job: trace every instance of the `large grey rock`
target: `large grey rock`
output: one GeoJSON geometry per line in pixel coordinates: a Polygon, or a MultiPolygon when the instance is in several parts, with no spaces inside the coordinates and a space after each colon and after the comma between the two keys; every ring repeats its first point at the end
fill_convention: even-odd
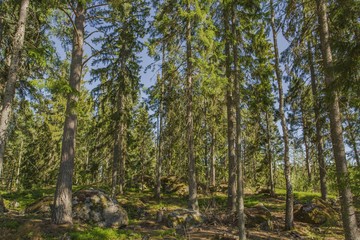
{"type": "Polygon", "coordinates": [[[334,208],[332,204],[323,200],[319,198],[315,198],[310,202],[306,204],[303,205],[294,212],[294,218],[295,220],[307,223],[319,225],[325,224],[330,225],[338,225],[340,221],[340,213],[336,210],[338,209],[334,208]]]}
{"type": "Polygon", "coordinates": [[[252,227],[261,227],[259,228],[265,231],[272,231],[273,229],[272,215],[269,209],[265,207],[261,202],[253,207],[247,208],[245,209],[246,219],[246,226],[251,228],[252,227]]]}
{"type": "Polygon", "coordinates": [[[51,205],[53,204],[54,198],[51,196],[45,196],[32,203],[26,207],[25,212],[25,213],[30,214],[39,214],[43,215],[50,216],[51,210],[51,205]]]}
{"type": "Polygon", "coordinates": [[[199,212],[193,211],[186,209],[178,209],[176,210],[171,212],[167,214],[166,219],[166,224],[168,227],[178,229],[178,228],[189,227],[195,226],[201,224],[203,221],[203,217],[199,212]]]}
{"type": "MultiPolygon", "coordinates": [[[[112,198],[101,190],[88,189],[86,190],[79,190],[73,194],[73,218],[81,222],[94,224],[103,227],[110,227],[117,228],[122,227],[128,225],[128,215],[126,211],[120,206],[116,199],[112,198]]],[[[44,197],[31,204],[26,208],[25,212],[29,214],[30,213],[41,214],[46,215],[50,215],[51,211],[51,206],[53,203],[53,197],[49,196],[48,197],[44,197]]]]}
{"type": "Polygon", "coordinates": [[[112,227],[117,228],[122,227],[128,225],[128,215],[126,211],[120,206],[116,199],[112,198],[100,190],[91,189],[89,190],[79,190],[73,194],[73,218],[81,221],[98,225],[104,227],[112,227]]]}

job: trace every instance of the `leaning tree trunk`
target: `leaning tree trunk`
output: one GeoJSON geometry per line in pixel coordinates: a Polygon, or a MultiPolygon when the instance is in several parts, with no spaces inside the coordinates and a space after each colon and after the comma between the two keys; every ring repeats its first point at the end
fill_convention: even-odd
{"type": "Polygon", "coordinates": [[[16,83],[18,79],[18,75],[21,63],[21,53],[23,48],[25,35],[26,23],[29,4],[30,0],[22,0],[21,3],[16,33],[15,33],[12,45],[13,47],[11,54],[11,59],[10,63],[7,77],[5,85],[5,88],[0,116],[0,178],[2,177],[3,169],[3,164],[5,148],[6,135],[7,129],[9,125],[12,108],[12,104],[15,94],[16,87],[16,83]]]}
{"type": "Polygon", "coordinates": [[[285,229],[288,230],[292,229],[294,227],[293,216],[293,190],[291,180],[291,169],[289,157],[289,143],[288,132],[284,110],[284,97],[283,90],[281,73],[279,61],[279,55],[277,43],[277,32],[275,24],[275,15],[273,3],[273,0],[270,0],[271,16],[271,25],[273,38],[275,61],[275,70],[276,78],[278,83],[279,105],[279,111],[281,122],[282,129],[283,133],[284,149],[284,172],[286,184],[286,201],[285,224],[285,229]]]}
{"type": "Polygon", "coordinates": [[[67,100],[66,113],[63,132],[61,160],[59,173],[57,181],[52,217],[52,222],[56,224],[61,224],[65,223],[72,224],[72,186],[75,152],[75,141],[77,126],[77,115],[76,111],[78,100],[78,93],[80,89],[80,84],[82,72],[83,49],[84,39],[85,13],[85,9],[82,1],[79,1],[75,13],[75,23],[73,37],[73,41],[72,58],[70,68],[70,72],[69,83],[72,90],[68,95],[67,100]]]}
{"type": "Polygon", "coordinates": [[[332,143],[334,156],[336,165],[337,181],[341,204],[342,216],[345,239],[351,240],[360,239],[360,234],[357,228],[357,221],[355,215],[355,210],[353,204],[353,198],[350,186],[350,182],[346,159],[343,138],[343,133],[339,103],[339,97],[337,92],[334,88],[335,78],[332,69],[333,62],[329,36],[329,31],[327,19],[327,2],[324,0],[316,0],[319,25],[321,50],[322,50],[323,63],[325,78],[327,101],[329,109],[330,123],[330,132],[332,143]]]}
{"type": "Polygon", "coordinates": [[[317,159],[319,167],[320,182],[321,198],[326,201],[327,198],[326,174],[326,168],[324,156],[323,143],[321,130],[322,128],[322,123],[320,113],[320,103],[318,93],[318,89],[315,72],[313,56],[311,49],[310,41],[308,44],[308,57],[309,61],[310,73],[312,92],[314,105],[313,107],[315,115],[315,121],[316,135],[315,139],[317,150],[317,159]]]}
{"type": "MultiPolygon", "coordinates": [[[[193,121],[193,88],[192,71],[193,73],[192,61],[191,30],[192,32],[191,25],[191,17],[188,16],[187,20],[186,37],[186,54],[187,70],[186,74],[187,80],[186,86],[187,94],[186,92],[187,98],[187,133],[188,155],[188,169],[189,179],[188,177],[189,185],[189,199],[188,206],[190,210],[199,211],[197,196],[196,168],[194,153],[194,144],[193,121]]],[[[190,0],[187,5],[187,10],[190,14],[190,0]]]]}

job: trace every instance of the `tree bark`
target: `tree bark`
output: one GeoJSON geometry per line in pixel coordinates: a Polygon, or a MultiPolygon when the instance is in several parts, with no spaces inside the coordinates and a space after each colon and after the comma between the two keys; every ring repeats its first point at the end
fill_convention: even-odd
{"type": "Polygon", "coordinates": [[[231,30],[233,39],[233,54],[234,68],[233,72],[234,80],[234,101],[236,117],[236,142],[235,144],[237,169],[237,208],[238,220],[239,240],[246,240],[245,220],[244,203],[244,189],[243,168],[243,164],[241,152],[241,138],[242,140],[241,131],[241,110],[240,105],[241,101],[240,96],[240,78],[238,72],[238,59],[237,40],[238,38],[236,32],[236,20],[235,9],[236,5],[237,4],[233,3],[231,11],[232,15],[231,18],[231,30]]]}
{"type": "Polygon", "coordinates": [[[322,62],[324,69],[326,89],[327,101],[330,119],[330,132],[332,143],[334,156],[336,165],[337,181],[341,204],[342,216],[345,239],[351,240],[360,239],[360,234],[357,228],[357,221],[355,215],[355,210],[353,204],[353,198],[350,186],[350,182],[346,159],[343,138],[343,133],[339,103],[339,97],[337,92],[334,88],[335,79],[332,70],[333,62],[329,36],[330,38],[327,15],[327,2],[324,0],[316,0],[319,25],[320,41],[323,60],[322,62]]]}
{"type": "Polygon", "coordinates": [[[306,168],[308,179],[308,185],[311,186],[312,182],[311,164],[310,161],[310,151],[308,139],[308,128],[306,120],[305,111],[303,104],[303,99],[302,99],[300,104],[301,106],[301,115],[303,135],[303,140],[305,148],[305,160],[306,168]]]}
{"type": "MultiPolygon", "coordinates": [[[[187,98],[187,135],[188,155],[189,193],[189,197],[188,208],[194,211],[199,211],[197,196],[196,168],[196,165],[194,155],[194,144],[193,121],[193,82],[192,75],[193,71],[192,60],[192,48],[191,44],[192,38],[191,32],[192,28],[191,23],[191,17],[189,16],[187,17],[186,38],[186,60],[187,64],[186,75],[187,81],[186,86],[187,94],[186,92],[187,98]]],[[[191,10],[190,0],[188,0],[187,10],[189,14],[191,10]]]]}
{"type": "Polygon", "coordinates": [[[310,71],[311,82],[313,99],[314,105],[313,107],[315,115],[315,120],[316,136],[315,140],[317,149],[317,159],[319,166],[320,183],[321,197],[325,201],[327,198],[326,174],[326,168],[324,156],[323,143],[323,139],[321,131],[322,131],[322,123],[320,113],[320,102],[318,94],[318,89],[315,72],[313,56],[311,49],[311,45],[308,41],[308,55],[310,71]]]}
{"type": "Polygon", "coordinates": [[[119,148],[120,142],[120,134],[117,130],[115,134],[114,133],[115,139],[114,144],[113,157],[112,176],[112,196],[115,197],[118,193],[119,172],[120,165],[119,167],[120,150],[119,148]]]}
{"type": "Polygon", "coordinates": [[[291,180],[291,169],[289,157],[289,142],[287,125],[284,110],[284,98],[281,73],[279,61],[279,55],[277,39],[277,32],[275,24],[275,15],[273,3],[273,0],[270,0],[271,16],[271,24],[273,39],[274,48],[275,64],[275,70],[276,78],[278,83],[279,105],[279,111],[281,122],[282,129],[283,133],[284,149],[284,172],[286,184],[286,201],[285,224],[285,229],[290,230],[294,227],[293,214],[293,190],[291,180]]]}
{"type": "Polygon", "coordinates": [[[159,127],[158,132],[159,130],[158,141],[158,152],[156,166],[156,180],[155,197],[159,202],[161,198],[161,179],[162,171],[163,149],[163,128],[164,122],[163,124],[164,106],[164,102],[165,80],[165,44],[163,45],[162,54],[162,76],[158,78],[158,84],[161,80],[161,93],[160,97],[159,114],[159,127]]]}
{"type": "Polygon", "coordinates": [[[12,44],[13,46],[11,54],[11,59],[10,63],[7,77],[5,85],[5,89],[0,114],[0,178],[2,177],[3,171],[3,166],[5,147],[6,135],[8,127],[10,122],[10,118],[12,110],[12,103],[15,96],[16,87],[16,83],[18,80],[18,75],[21,63],[21,53],[23,48],[24,42],[28,9],[30,2],[29,0],[22,0],[21,2],[18,22],[17,25],[17,29],[12,44]]]}
{"type": "Polygon", "coordinates": [[[75,142],[77,127],[77,113],[78,93],[80,89],[80,85],[82,73],[83,47],[84,41],[85,13],[85,9],[82,1],[79,0],[75,11],[75,23],[73,37],[73,41],[72,58],[70,68],[70,72],[69,83],[72,91],[68,95],[67,99],[66,114],[64,125],[62,143],[62,148],[60,168],[57,182],[52,215],[52,222],[56,224],[72,224],[72,188],[74,164],[75,152],[75,142]]]}
{"type": "Polygon", "coordinates": [[[216,183],[216,172],[215,165],[216,159],[215,148],[216,138],[215,134],[214,127],[212,127],[212,131],[211,136],[212,137],[211,141],[210,150],[210,185],[211,187],[215,187],[216,183]]]}
{"type": "MultiPolygon", "coordinates": [[[[119,180],[118,184],[119,188],[119,194],[123,194],[124,193],[125,181],[125,176],[127,151],[126,152],[127,146],[127,140],[126,136],[127,126],[126,119],[122,116],[119,125],[119,130],[118,128],[119,134],[119,147],[118,145],[120,155],[119,156],[119,180]]],[[[122,105],[121,109],[123,113],[125,111],[124,104],[124,99],[125,97],[123,95],[122,105]]]]}
{"type": "Polygon", "coordinates": [[[354,127],[351,121],[351,119],[350,114],[348,108],[345,112],[345,115],[348,127],[348,139],[353,149],[354,153],[354,157],[358,167],[360,167],[360,159],[357,146],[356,137],[354,134],[354,127]]]}
{"type": "Polygon", "coordinates": [[[233,94],[234,82],[231,75],[231,55],[230,50],[231,42],[230,37],[229,16],[228,12],[229,8],[225,3],[223,13],[225,33],[225,53],[226,57],[225,64],[225,72],[227,80],[227,89],[226,93],[227,109],[227,120],[228,124],[227,128],[228,148],[228,193],[227,206],[230,212],[236,212],[236,190],[237,192],[236,183],[236,171],[237,173],[236,156],[235,142],[236,136],[236,112],[234,104],[233,94]]]}
{"type": "Polygon", "coordinates": [[[265,114],[266,119],[266,123],[267,141],[267,153],[269,168],[269,178],[270,194],[271,196],[275,196],[275,190],[274,177],[273,164],[271,148],[271,131],[269,115],[268,110],[267,110],[265,114]]]}

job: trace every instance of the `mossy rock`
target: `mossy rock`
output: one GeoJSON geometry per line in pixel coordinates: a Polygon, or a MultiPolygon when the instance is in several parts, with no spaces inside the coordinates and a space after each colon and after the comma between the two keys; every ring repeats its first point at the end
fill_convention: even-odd
{"type": "Polygon", "coordinates": [[[43,215],[50,216],[51,210],[51,205],[53,204],[54,198],[51,196],[46,196],[37,200],[29,205],[25,208],[25,213],[28,214],[39,214],[43,215]]]}
{"type": "Polygon", "coordinates": [[[182,180],[177,177],[173,175],[169,175],[171,176],[165,176],[161,178],[161,182],[162,188],[166,193],[173,193],[181,196],[185,196],[188,195],[189,191],[188,185],[182,181],[182,180]]]}
{"type": "Polygon", "coordinates": [[[74,193],[73,198],[73,217],[83,222],[94,224],[102,227],[106,227],[119,228],[128,225],[128,215],[126,211],[119,204],[116,199],[111,198],[111,197],[102,191],[93,189],[87,190],[80,190],[74,193]]]}
{"type": "Polygon", "coordinates": [[[171,212],[167,214],[166,219],[166,225],[171,228],[175,228],[176,229],[184,227],[189,227],[201,224],[204,220],[202,215],[199,212],[193,211],[186,209],[178,209],[176,210],[171,212]]]}
{"type": "MultiPolygon", "coordinates": [[[[116,199],[112,198],[104,192],[100,190],[90,189],[85,190],[80,190],[74,193],[72,201],[73,207],[73,218],[81,222],[93,224],[97,225],[101,227],[106,227],[119,228],[128,225],[128,221],[129,221],[127,212],[120,206],[116,199]]],[[[52,195],[47,197],[44,197],[38,200],[26,207],[25,213],[30,214],[41,214],[50,216],[51,210],[51,206],[53,203],[53,199],[52,195]]]]}
{"type": "Polygon", "coordinates": [[[302,207],[294,213],[294,219],[301,222],[318,225],[322,225],[324,224],[334,226],[338,225],[340,221],[340,213],[333,208],[331,204],[319,198],[315,198],[309,203],[302,205],[302,207]]]}
{"type": "Polygon", "coordinates": [[[260,227],[268,230],[272,230],[273,226],[272,219],[272,215],[269,209],[265,207],[261,202],[253,207],[245,209],[246,219],[246,226],[251,228],[252,227],[260,227]]]}

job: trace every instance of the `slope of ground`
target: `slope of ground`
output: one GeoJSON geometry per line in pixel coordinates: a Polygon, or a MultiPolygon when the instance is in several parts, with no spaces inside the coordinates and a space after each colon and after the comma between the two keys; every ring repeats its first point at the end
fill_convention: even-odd
{"type": "MultiPolygon", "coordinates": [[[[54,189],[43,189],[41,190],[18,192],[3,195],[8,210],[10,211],[0,216],[0,239],[31,239],[35,240],[48,239],[168,239],[237,239],[236,215],[226,213],[226,194],[218,192],[208,195],[199,195],[199,202],[200,208],[205,220],[201,224],[193,225],[182,225],[176,229],[169,228],[166,219],[167,214],[177,209],[185,209],[187,205],[186,197],[170,194],[164,195],[160,203],[156,202],[150,191],[136,192],[129,191],[124,196],[119,196],[118,201],[128,211],[130,222],[125,229],[105,229],[75,222],[74,226],[54,226],[48,217],[39,215],[28,215],[24,213],[25,206],[43,196],[52,195],[54,189]],[[160,223],[158,219],[160,213],[163,219],[160,223]]],[[[251,224],[247,228],[249,239],[342,239],[342,227],[327,224],[315,225],[295,221],[295,229],[291,231],[283,231],[285,202],[284,191],[279,190],[276,197],[271,197],[266,194],[247,194],[245,200],[248,215],[257,219],[258,209],[265,209],[271,213],[271,226],[251,224]]],[[[295,203],[305,203],[311,201],[318,194],[299,192],[295,192],[295,203]]],[[[249,222],[253,219],[248,217],[249,222]]]]}

